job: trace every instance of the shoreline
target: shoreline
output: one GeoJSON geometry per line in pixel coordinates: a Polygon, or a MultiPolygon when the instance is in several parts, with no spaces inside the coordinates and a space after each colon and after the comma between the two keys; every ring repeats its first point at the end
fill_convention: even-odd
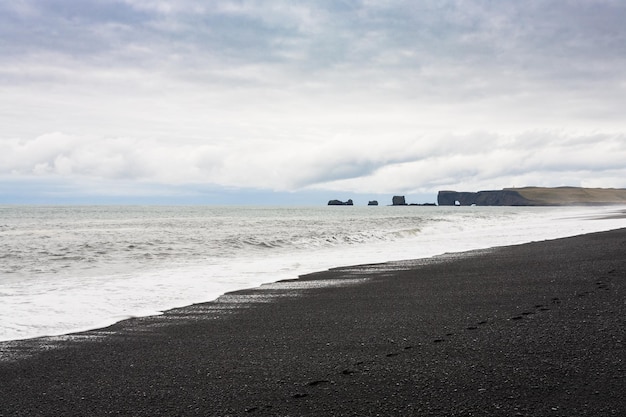
{"type": "MultiPolygon", "coordinates": [[[[392,261],[410,258],[427,258],[450,252],[464,252],[470,250],[529,242],[622,227],[624,211],[618,212],[611,210],[596,210],[577,213],[558,221],[579,222],[580,226],[562,225],[553,229],[547,224],[540,228],[526,225],[526,236],[520,239],[516,230],[509,230],[505,227],[486,241],[476,240],[472,230],[446,230],[414,237],[406,241],[394,242],[393,247],[387,242],[370,242],[363,246],[319,249],[319,253],[309,255],[296,252],[276,264],[269,267],[265,258],[252,262],[250,256],[226,262],[221,267],[219,261],[209,269],[204,265],[191,265],[188,271],[164,268],[152,270],[137,271],[138,282],[142,282],[145,290],[127,298],[116,286],[124,287],[125,283],[118,279],[113,279],[108,293],[102,293],[102,289],[97,286],[77,282],[75,286],[79,299],[83,298],[81,291],[122,301],[118,309],[109,309],[104,303],[99,309],[84,305],[70,316],[61,309],[55,314],[57,301],[44,297],[33,301],[35,317],[29,318],[27,303],[11,305],[11,297],[2,314],[7,318],[7,332],[2,334],[0,341],[23,340],[49,336],[57,336],[97,329],[129,318],[160,314],[164,311],[197,303],[210,302],[228,292],[249,288],[283,279],[291,279],[303,274],[335,267],[372,262],[392,261]],[[250,277],[236,285],[228,284],[229,277],[220,275],[226,271],[228,275],[250,277]],[[157,291],[151,291],[155,286],[151,281],[156,279],[167,288],[157,291]],[[163,277],[162,271],[166,271],[168,276],[180,275],[178,281],[163,277]],[[204,276],[218,277],[215,285],[208,280],[204,284],[204,276]],[[49,326],[37,328],[36,323],[49,323],[49,326]],[[161,297],[164,293],[176,295],[171,298],[161,297]],[[23,318],[14,323],[10,316],[23,318]],[[48,321],[46,311],[54,312],[48,321]],[[11,330],[11,323],[16,324],[15,331],[11,330]],[[31,323],[22,328],[21,323],[31,323]],[[568,230],[555,233],[562,228],[568,230]],[[597,225],[589,227],[593,222],[597,225]]],[[[56,292],[54,286],[49,286],[48,291],[56,292]]],[[[97,282],[99,278],[97,273],[93,281],[97,282]]],[[[476,229],[475,233],[481,234],[481,229],[476,229]]]]}
{"type": "Polygon", "coordinates": [[[621,395],[626,388],[626,370],[622,360],[626,330],[622,319],[626,313],[626,228],[565,238],[415,260],[337,268],[255,288],[228,293],[214,301],[170,310],[161,315],[125,320],[107,328],[64,336],[0,342],[0,390],[5,415],[202,415],[475,415],[626,415],[621,395]]]}

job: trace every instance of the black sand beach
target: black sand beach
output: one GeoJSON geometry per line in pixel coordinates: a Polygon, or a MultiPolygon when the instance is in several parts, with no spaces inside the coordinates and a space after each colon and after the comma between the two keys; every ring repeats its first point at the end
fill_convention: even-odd
{"type": "Polygon", "coordinates": [[[431,260],[337,269],[303,277],[299,280],[226,295],[215,302],[173,310],[162,316],[129,320],[105,329],[64,337],[0,343],[0,416],[429,416],[626,416],[626,228],[615,231],[476,252],[461,256],[446,256],[431,260]],[[331,286],[315,285],[330,279],[331,286]]]}

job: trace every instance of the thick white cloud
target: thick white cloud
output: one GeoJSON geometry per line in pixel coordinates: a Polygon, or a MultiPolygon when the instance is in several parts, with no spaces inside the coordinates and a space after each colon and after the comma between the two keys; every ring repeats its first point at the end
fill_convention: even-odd
{"type": "Polygon", "coordinates": [[[211,2],[148,0],[57,1],[26,0],[0,4],[0,126],[0,179],[16,178],[115,181],[177,185],[196,184],[281,190],[330,189],[360,192],[433,192],[441,188],[488,188],[529,185],[582,185],[625,187],[626,123],[622,113],[626,105],[626,29],[621,21],[626,12],[624,2],[601,0],[582,2],[449,0],[420,2],[406,1],[308,2],[232,0],[211,2]]]}
{"type": "Polygon", "coordinates": [[[491,188],[531,184],[548,186],[598,184],[615,187],[624,187],[626,151],[626,134],[593,134],[575,136],[543,131],[535,131],[513,136],[484,133],[463,135],[429,136],[402,141],[376,141],[373,137],[351,138],[332,137],[324,142],[260,139],[244,142],[228,142],[212,145],[202,145],[123,138],[80,138],[57,133],[45,135],[29,141],[4,141],[1,148],[0,170],[22,178],[27,176],[69,178],[115,179],[168,184],[218,184],[230,187],[247,187],[282,190],[323,188],[368,193],[410,192],[433,193],[443,187],[491,188]]]}

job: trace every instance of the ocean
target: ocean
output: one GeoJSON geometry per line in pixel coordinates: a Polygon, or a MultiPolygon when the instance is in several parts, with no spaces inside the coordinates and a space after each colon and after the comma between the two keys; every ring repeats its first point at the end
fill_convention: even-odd
{"type": "Polygon", "coordinates": [[[614,207],[433,207],[341,206],[303,207],[117,206],[0,206],[0,340],[13,340],[61,334],[103,327],[127,318],[157,314],[168,309],[212,300],[229,291],[251,287],[333,267],[430,257],[441,254],[542,240],[626,227],[626,220],[608,216],[624,208],[614,207]]]}

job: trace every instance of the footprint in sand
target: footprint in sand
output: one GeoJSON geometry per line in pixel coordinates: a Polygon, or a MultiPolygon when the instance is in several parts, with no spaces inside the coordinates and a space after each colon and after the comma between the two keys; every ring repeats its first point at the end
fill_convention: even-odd
{"type": "Polygon", "coordinates": [[[310,382],[306,385],[311,386],[316,386],[326,384],[328,384],[332,382],[328,380],[315,380],[310,382]]]}
{"type": "Polygon", "coordinates": [[[250,407],[245,409],[244,411],[247,413],[251,413],[257,411],[261,408],[268,409],[268,410],[273,408],[273,406],[271,405],[266,405],[263,407],[250,407]]]}
{"type": "Polygon", "coordinates": [[[349,368],[345,368],[341,373],[343,375],[351,375],[359,371],[357,369],[353,369],[359,367],[364,364],[364,361],[359,361],[355,363],[354,364],[353,366],[349,368]]]}

